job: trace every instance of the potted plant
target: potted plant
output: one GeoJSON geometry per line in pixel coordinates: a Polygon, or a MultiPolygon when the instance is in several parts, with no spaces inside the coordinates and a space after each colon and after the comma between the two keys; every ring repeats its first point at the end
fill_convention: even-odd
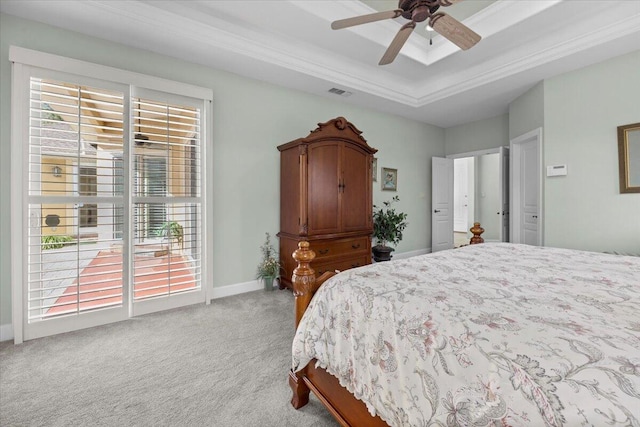
{"type": "Polygon", "coordinates": [[[376,262],[391,260],[391,252],[395,249],[386,245],[388,244],[397,245],[403,237],[402,233],[407,225],[406,219],[408,214],[397,211],[391,207],[392,203],[399,201],[399,197],[395,196],[389,201],[383,202],[384,207],[373,206],[374,210],[373,215],[373,237],[377,240],[377,245],[372,248],[373,253],[373,257],[376,262]]]}
{"type": "Polygon", "coordinates": [[[169,221],[164,223],[156,230],[155,235],[162,237],[167,238],[170,248],[173,240],[179,245],[180,249],[183,249],[184,240],[184,234],[183,227],[177,222],[173,221],[169,221]]]}
{"type": "Polygon", "coordinates": [[[273,290],[273,281],[279,274],[281,266],[276,252],[271,243],[269,233],[265,233],[266,237],[265,242],[261,247],[262,255],[262,260],[258,266],[256,278],[263,281],[265,290],[269,291],[273,290]]]}

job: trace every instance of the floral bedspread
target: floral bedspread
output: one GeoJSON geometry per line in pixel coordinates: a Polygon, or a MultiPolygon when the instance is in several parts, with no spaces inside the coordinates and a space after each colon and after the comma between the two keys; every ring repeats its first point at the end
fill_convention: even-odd
{"type": "Polygon", "coordinates": [[[300,370],[312,359],[339,379],[340,383],[391,426],[640,426],[640,258],[503,243],[487,243],[344,271],[325,283],[314,297],[299,326],[293,342],[293,369],[300,370]]]}

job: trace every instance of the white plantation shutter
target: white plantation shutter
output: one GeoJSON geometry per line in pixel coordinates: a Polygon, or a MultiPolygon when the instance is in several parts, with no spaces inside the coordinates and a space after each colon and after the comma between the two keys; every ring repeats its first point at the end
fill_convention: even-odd
{"type": "Polygon", "coordinates": [[[204,276],[209,275],[204,260],[207,252],[204,243],[206,210],[204,162],[205,121],[211,98],[211,90],[11,46],[9,57],[13,64],[12,129],[12,236],[13,255],[12,286],[15,342],[121,320],[140,314],[205,301],[204,276]]]}
{"type": "Polygon", "coordinates": [[[118,174],[112,158],[122,157],[123,145],[124,93],[116,91],[51,79],[32,77],[30,81],[28,176],[28,278],[28,318],[30,322],[123,304],[122,263],[122,250],[111,250],[122,242],[114,236],[114,231],[122,226],[115,213],[124,203],[123,195],[114,194],[113,176],[118,174]]]}
{"type": "Polygon", "coordinates": [[[134,240],[136,244],[136,254],[133,265],[134,287],[134,301],[202,289],[202,244],[201,155],[201,110],[199,102],[146,90],[145,97],[132,97],[131,127],[134,138],[134,181],[133,206],[134,240]]]}
{"type": "MultiPolygon", "coordinates": [[[[126,300],[125,254],[131,252],[133,300],[137,301],[202,290],[202,246],[201,156],[200,108],[192,105],[179,105],[147,98],[131,97],[130,136],[128,145],[123,133],[124,98],[122,93],[42,78],[31,78],[31,96],[29,154],[29,261],[28,320],[34,321],[124,305],[126,300]],[[132,244],[126,252],[123,239],[124,221],[130,221],[132,244]],[[132,214],[129,219],[125,214],[125,200],[131,196],[132,214]],[[131,188],[124,187],[126,170],[131,170],[131,188]],[[123,157],[131,159],[132,168],[124,169],[123,157]]],[[[165,99],[168,94],[156,94],[165,99]]]]}

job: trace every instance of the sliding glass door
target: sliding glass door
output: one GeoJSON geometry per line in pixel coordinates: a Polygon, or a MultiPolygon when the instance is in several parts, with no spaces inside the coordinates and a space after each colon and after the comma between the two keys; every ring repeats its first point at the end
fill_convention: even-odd
{"type": "Polygon", "coordinates": [[[201,124],[202,101],[174,95],[34,68],[29,78],[28,99],[28,118],[25,122],[28,149],[24,156],[25,247],[24,266],[26,277],[22,310],[24,340],[120,320],[138,314],[204,301],[202,281],[202,229],[203,225],[201,124]]]}
{"type": "Polygon", "coordinates": [[[201,184],[202,178],[200,165],[201,153],[200,110],[186,100],[164,99],[155,92],[137,90],[132,99],[132,132],[134,136],[131,196],[133,257],[132,256],[133,304],[134,314],[172,307],[174,301],[190,301],[199,296],[202,290],[202,215],[201,184]]]}

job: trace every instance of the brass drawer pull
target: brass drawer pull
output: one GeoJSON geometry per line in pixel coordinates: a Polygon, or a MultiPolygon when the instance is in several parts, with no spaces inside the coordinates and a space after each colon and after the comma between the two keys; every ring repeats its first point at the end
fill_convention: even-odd
{"type": "Polygon", "coordinates": [[[329,249],[322,249],[318,251],[320,255],[324,255],[328,253],[329,251],[329,249]]]}
{"type": "Polygon", "coordinates": [[[361,246],[360,243],[356,243],[358,244],[352,244],[352,248],[355,249],[357,249],[361,246]]]}

